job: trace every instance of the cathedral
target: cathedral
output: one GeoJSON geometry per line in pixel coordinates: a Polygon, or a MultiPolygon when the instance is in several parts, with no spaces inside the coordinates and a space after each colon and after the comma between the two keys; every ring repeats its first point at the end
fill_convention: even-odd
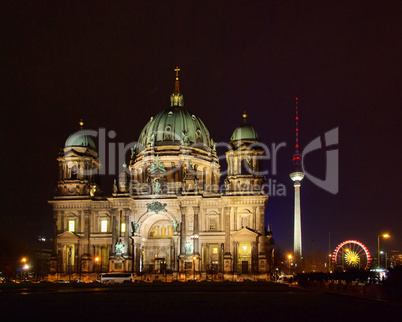
{"type": "Polygon", "coordinates": [[[264,153],[257,132],[247,121],[246,112],[238,127],[232,132],[226,153],[227,175],[222,178],[215,142],[201,119],[187,110],[179,86],[179,68],[175,68],[176,75],[174,91],[170,98],[170,106],[151,118],[140,133],[135,145],[131,148],[130,161],[123,164],[123,170],[114,181],[112,196],[102,196],[99,181],[101,162],[94,139],[84,129],[81,121],[81,130],[69,136],[58,156],[59,175],[54,198],[49,202],[53,208],[54,239],[53,254],[50,264],[50,280],[73,274],[87,280],[100,273],[111,272],[131,272],[138,275],[152,273],[170,273],[182,280],[188,274],[201,278],[206,274],[214,274],[221,277],[230,275],[251,274],[266,278],[269,271],[269,259],[273,241],[265,226],[264,213],[268,198],[263,189],[265,178],[262,174],[262,160],[264,153]]]}

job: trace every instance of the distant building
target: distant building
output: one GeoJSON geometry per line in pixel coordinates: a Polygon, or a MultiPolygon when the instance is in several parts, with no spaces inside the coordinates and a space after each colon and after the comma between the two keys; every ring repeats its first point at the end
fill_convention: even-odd
{"type": "Polygon", "coordinates": [[[388,266],[386,267],[393,267],[402,266],[402,252],[398,250],[390,250],[389,252],[384,254],[384,259],[381,260],[386,261],[387,261],[386,265],[388,266]]]}
{"type": "Polygon", "coordinates": [[[175,89],[170,99],[171,106],[150,119],[141,132],[136,145],[131,150],[131,160],[124,168],[114,185],[113,194],[108,197],[100,196],[99,176],[100,158],[94,141],[83,129],[68,138],[58,158],[59,174],[55,198],[48,202],[53,206],[54,222],[54,248],[50,266],[51,274],[65,274],[78,273],[82,275],[101,272],[161,272],[168,271],[181,273],[194,270],[195,275],[201,272],[256,274],[266,274],[268,270],[267,257],[270,235],[266,234],[264,214],[268,196],[262,191],[265,178],[261,175],[263,150],[255,129],[246,122],[247,114],[243,114],[244,122],[233,131],[226,154],[228,173],[224,181],[224,188],[220,186],[221,170],[214,142],[202,120],[184,108],[183,96],[179,89],[178,69],[176,69],[175,89]]]}

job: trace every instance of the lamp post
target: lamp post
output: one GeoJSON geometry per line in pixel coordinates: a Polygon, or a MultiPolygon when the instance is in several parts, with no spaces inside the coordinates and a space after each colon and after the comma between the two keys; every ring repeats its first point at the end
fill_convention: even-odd
{"type": "Polygon", "coordinates": [[[386,234],[378,235],[378,268],[380,268],[380,237],[387,238],[391,237],[390,236],[387,232],[386,234]]]}
{"type": "Polygon", "coordinates": [[[193,282],[195,279],[195,266],[196,256],[193,256],[193,268],[194,266],[193,273],[193,282]]]}
{"type": "Polygon", "coordinates": [[[72,248],[71,246],[69,247],[68,256],[69,261],[68,268],[69,278],[69,282],[71,282],[71,263],[72,265],[71,260],[72,252],[72,248]]]}
{"type": "Polygon", "coordinates": [[[331,266],[332,256],[330,253],[328,256],[328,271],[330,274],[331,270],[331,266]]]}
{"type": "Polygon", "coordinates": [[[98,267],[98,275],[100,271],[100,258],[101,257],[97,256],[95,257],[95,261],[98,267]]]}
{"type": "Polygon", "coordinates": [[[199,237],[196,233],[195,235],[192,235],[191,238],[193,241],[193,280],[195,280],[195,268],[196,270],[195,264],[196,258],[195,247],[195,243],[196,239],[200,238],[199,237]]]}
{"type": "Polygon", "coordinates": [[[291,263],[292,255],[290,254],[288,255],[289,267],[289,272],[290,274],[291,263]]]}
{"type": "Polygon", "coordinates": [[[25,278],[26,275],[26,271],[29,267],[27,263],[27,260],[24,256],[21,260],[22,265],[23,263],[21,275],[20,279],[21,278],[25,278]],[[25,273],[23,273],[24,271],[25,273]]]}

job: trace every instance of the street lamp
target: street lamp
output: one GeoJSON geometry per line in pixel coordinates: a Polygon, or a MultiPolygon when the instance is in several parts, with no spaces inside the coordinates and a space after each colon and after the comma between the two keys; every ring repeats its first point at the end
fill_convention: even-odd
{"type": "Polygon", "coordinates": [[[328,257],[328,272],[331,272],[331,268],[332,254],[329,254],[328,257]]]}
{"type": "Polygon", "coordinates": [[[380,268],[380,237],[386,238],[390,238],[390,236],[387,232],[386,234],[378,235],[378,268],[380,268]]]}
{"type": "Polygon", "coordinates": [[[100,271],[100,258],[101,257],[97,256],[95,258],[96,265],[98,266],[98,275],[100,271]]]}
{"type": "Polygon", "coordinates": [[[194,266],[193,273],[193,282],[195,279],[195,266],[196,256],[193,256],[193,268],[194,266]]]}
{"type": "Polygon", "coordinates": [[[292,255],[291,254],[288,255],[289,263],[289,271],[291,267],[291,263],[292,255]]]}
{"type": "Polygon", "coordinates": [[[196,239],[200,238],[199,237],[196,233],[195,235],[192,235],[191,238],[193,241],[193,280],[195,280],[195,268],[196,270],[195,263],[196,259],[195,248],[195,243],[196,239]]]}

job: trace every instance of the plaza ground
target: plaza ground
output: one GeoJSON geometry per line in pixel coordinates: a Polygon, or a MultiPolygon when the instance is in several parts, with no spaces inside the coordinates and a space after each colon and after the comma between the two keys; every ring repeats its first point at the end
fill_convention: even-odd
{"type": "Polygon", "coordinates": [[[63,284],[0,285],[0,306],[2,320],[7,321],[97,321],[129,319],[176,321],[183,319],[194,321],[207,321],[219,319],[226,321],[236,321],[258,319],[281,321],[289,321],[296,319],[303,321],[339,321],[343,319],[360,321],[364,319],[368,321],[393,319],[402,313],[402,304],[381,300],[366,299],[360,297],[331,293],[323,289],[309,290],[272,283],[222,283],[207,282],[203,283],[143,283],[105,286],[86,284],[77,285],[63,284]]]}

